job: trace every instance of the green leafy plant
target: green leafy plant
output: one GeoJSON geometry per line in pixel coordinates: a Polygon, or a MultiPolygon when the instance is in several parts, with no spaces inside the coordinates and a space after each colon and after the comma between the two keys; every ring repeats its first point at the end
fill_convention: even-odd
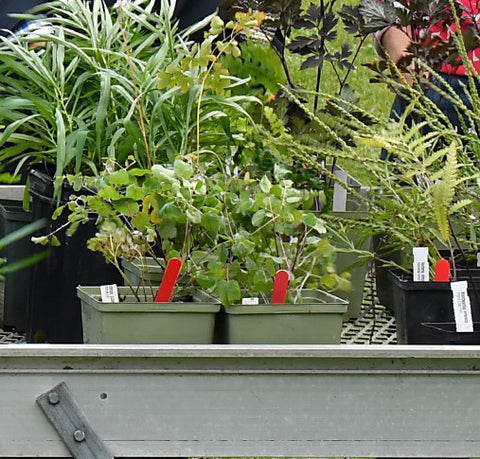
{"type": "Polygon", "coordinates": [[[168,95],[158,90],[158,74],[186,53],[188,37],[177,33],[172,17],[174,5],[162,0],[159,13],[153,12],[153,2],[142,0],[121,3],[117,9],[107,9],[101,0],[91,2],[61,0],[42,5],[38,13],[47,15],[50,26],[34,35],[23,34],[13,37],[2,37],[0,45],[0,85],[2,92],[2,105],[0,109],[0,125],[4,126],[1,139],[0,161],[4,164],[15,162],[18,172],[24,164],[32,164],[45,170],[57,179],[57,191],[65,173],[81,173],[94,174],[111,162],[123,164],[132,156],[139,165],[147,167],[168,158],[163,146],[169,130],[161,122],[163,104],[170,106],[168,95]],[[42,47],[31,47],[31,42],[43,42],[42,47]]]}
{"type": "Polygon", "coordinates": [[[137,1],[129,11],[122,9],[123,13],[118,15],[108,10],[101,2],[96,0],[93,5],[75,0],[71,2],[48,3],[43,10],[51,23],[50,32],[41,34],[36,38],[26,35],[2,38],[0,67],[2,76],[1,83],[4,103],[0,115],[3,123],[11,129],[3,137],[4,145],[0,158],[2,162],[17,160],[21,166],[25,162],[43,164],[47,170],[52,167],[55,176],[59,177],[65,172],[96,172],[109,157],[121,161],[135,150],[146,153],[148,146],[143,135],[138,135],[140,129],[139,96],[144,97],[156,82],[148,79],[172,57],[172,37],[168,12],[164,9],[161,16],[154,16],[148,9],[140,10],[137,1]],[[29,45],[34,40],[45,42],[43,47],[31,49],[29,45]],[[154,40],[162,44],[159,50],[152,48],[154,40]],[[130,46],[135,42],[136,48],[130,46]],[[141,39],[146,41],[140,45],[141,39]]]}
{"type": "MultiPolygon", "coordinates": [[[[68,206],[70,223],[73,227],[91,218],[97,219],[99,230],[95,237],[89,240],[88,247],[103,254],[106,260],[122,272],[121,259],[132,260],[149,255],[162,266],[171,257],[181,257],[185,267],[179,283],[184,289],[200,287],[217,296],[227,305],[240,301],[243,296],[260,296],[268,298],[272,290],[274,276],[278,269],[287,269],[291,275],[291,293],[293,298],[302,288],[335,287],[349,283],[335,273],[334,260],[335,252],[325,235],[324,223],[316,214],[302,209],[310,197],[308,192],[296,189],[291,181],[285,178],[288,172],[277,167],[273,183],[267,176],[255,180],[211,171],[212,164],[186,162],[177,158],[172,167],[156,165],[149,169],[120,169],[114,173],[88,179],[87,186],[94,194],[72,197],[68,206]]],[[[138,296],[137,286],[130,286],[138,296]]]]}
{"type": "MultiPolygon", "coordinates": [[[[377,73],[378,79],[402,94],[408,102],[406,111],[399,121],[376,118],[372,112],[360,109],[353,100],[323,92],[303,92],[284,87],[285,94],[315,128],[317,139],[322,139],[321,146],[294,133],[287,124],[271,123],[276,129],[264,129],[264,139],[271,149],[286,149],[304,169],[335,181],[333,174],[325,165],[340,160],[345,164],[353,164],[357,173],[367,178],[371,192],[366,195],[348,189],[365,211],[361,221],[324,217],[334,223],[332,233],[347,232],[354,224],[357,234],[383,236],[390,251],[400,250],[405,253],[403,269],[411,267],[411,248],[418,245],[428,246],[433,261],[444,255],[443,249],[449,251],[452,258],[457,251],[463,252],[465,257],[478,249],[479,188],[478,167],[478,91],[476,87],[478,76],[468,63],[468,52],[475,42],[470,31],[458,26],[459,12],[454,8],[444,10],[446,2],[378,2],[366,0],[362,2],[360,11],[365,17],[360,21],[362,33],[378,30],[390,24],[403,25],[412,20],[416,30],[429,25],[434,20],[449,17],[460,32],[452,34],[451,42],[435,51],[435,43],[418,34],[414,38],[410,56],[397,67],[387,60],[371,66],[377,73]],[[447,82],[443,82],[436,69],[442,55],[452,46],[456,49],[452,59],[460,57],[469,69],[467,101],[459,97],[447,82]],[[452,103],[460,118],[462,129],[457,129],[443,112],[425,95],[425,88],[433,90],[452,103]],[[399,75],[408,68],[413,72],[414,85],[410,88],[399,75]],[[324,110],[317,110],[306,95],[318,98],[324,110]],[[380,149],[387,151],[391,161],[379,159],[380,149]],[[411,114],[414,123],[406,123],[411,114]]],[[[308,44],[307,38],[302,38],[300,43],[308,44]]]]}
{"type": "MultiPolygon", "coordinates": [[[[25,268],[43,259],[47,256],[47,252],[43,251],[20,260],[17,260],[13,262],[4,257],[0,257],[0,279],[4,279],[6,274],[25,268]]],[[[39,220],[30,223],[0,238],[0,250],[4,249],[9,245],[30,235],[44,226],[45,222],[43,220],[39,220]]]]}
{"type": "MultiPolygon", "coordinates": [[[[447,128],[435,109],[429,110],[431,104],[423,92],[411,88],[411,110],[417,110],[422,113],[423,122],[409,126],[404,122],[407,112],[399,123],[392,120],[380,120],[373,126],[351,116],[342,107],[345,101],[332,98],[331,103],[337,106],[339,113],[343,113],[344,129],[349,132],[350,143],[338,137],[338,147],[323,150],[326,156],[347,159],[355,162],[358,169],[368,172],[372,191],[367,196],[357,195],[367,210],[364,221],[356,222],[358,231],[373,235],[385,237],[390,251],[401,250],[405,253],[403,269],[411,267],[411,248],[417,246],[429,246],[432,262],[445,255],[440,250],[447,250],[454,260],[454,251],[475,252],[478,248],[479,190],[479,178],[476,164],[477,138],[471,134],[464,135],[453,128],[447,128]],[[395,161],[384,161],[378,157],[362,154],[365,150],[359,146],[386,150],[395,161]],[[428,135],[424,131],[424,126],[429,126],[428,135]]],[[[320,171],[324,168],[307,150],[291,149],[310,167],[320,171]]],[[[333,129],[309,112],[310,116],[332,134],[337,135],[333,129]]],[[[465,112],[473,115],[472,109],[459,105],[465,112]]]]}
{"type": "MultiPolygon", "coordinates": [[[[315,148],[320,159],[323,146],[337,141],[324,130],[320,129],[306,114],[301,106],[288,96],[288,92],[292,92],[319,117],[328,118],[333,107],[320,95],[327,79],[336,81],[335,93],[348,101],[356,99],[354,93],[348,84],[349,78],[355,68],[355,61],[368,36],[363,27],[363,17],[360,13],[360,5],[344,5],[334,0],[315,2],[267,1],[230,1],[221,13],[227,21],[240,11],[257,10],[265,12],[265,18],[260,25],[254,40],[247,40],[240,45],[242,52],[241,57],[229,57],[225,64],[234,74],[243,78],[249,77],[251,85],[240,88],[264,95],[263,100],[271,109],[270,113],[263,112],[267,131],[275,130],[278,123],[299,141],[315,148]],[[341,31],[353,37],[353,49],[346,43],[337,39],[341,31]],[[254,53],[261,56],[261,61],[251,57],[254,53]],[[301,73],[306,73],[305,78],[298,78],[301,73]]],[[[275,160],[282,156],[292,172],[292,178],[297,185],[307,188],[321,190],[328,196],[332,182],[328,177],[305,167],[277,144],[275,150],[267,141],[259,151],[270,153],[275,160]]],[[[263,163],[265,154],[260,154],[257,159],[257,163],[263,163]]],[[[333,86],[332,81],[328,81],[329,87],[333,86]]]]}

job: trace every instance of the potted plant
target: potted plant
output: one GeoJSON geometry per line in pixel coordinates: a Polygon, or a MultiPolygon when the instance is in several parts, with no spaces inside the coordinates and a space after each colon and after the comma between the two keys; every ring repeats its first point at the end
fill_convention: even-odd
{"type": "MultiPolygon", "coordinates": [[[[476,134],[467,130],[456,130],[450,121],[425,94],[422,87],[426,85],[449,99],[457,112],[465,116],[465,126],[478,126],[477,93],[473,88],[469,104],[454,95],[454,91],[437,84],[422,73],[418,75],[412,74],[414,85],[408,88],[398,76],[401,72],[390,63],[373,66],[381,77],[394,87],[399,89],[407,102],[407,112],[398,121],[377,119],[374,124],[364,122],[361,116],[350,116],[351,110],[345,110],[345,101],[331,96],[329,103],[336,107],[339,115],[336,121],[333,114],[327,122],[305,107],[309,117],[337,140],[336,145],[324,150],[326,156],[346,158],[355,161],[359,170],[364,167],[373,191],[370,195],[368,216],[362,224],[365,234],[381,236],[389,247],[401,254],[397,262],[391,259],[384,261],[404,271],[395,273],[393,291],[396,303],[397,333],[401,342],[416,343],[474,342],[477,338],[475,332],[457,333],[453,324],[453,308],[450,282],[412,282],[412,249],[419,246],[428,248],[432,280],[434,266],[440,258],[445,258],[444,249],[452,261],[452,280],[467,280],[474,322],[476,319],[478,279],[473,268],[458,269],[457,251],[466,259],[478,252],[478,151],[476,134]],[[382,148],[393,159],[388,162],[365,152],[364,146],[382,148]],[[331,127],[342,124],[342,136],[331,127]],[[395,78],[386,78],[389,68],[395,78]],[[413,115],[410,125],[405,121],[409,115],[413,115]],[[406,297],[417,299],[407,305],[406,297]],[[419,291],[422,296],[414,297],[414,291],[419,291]],[[432,337],[431,329],[436,332],[436,337],[432,337]]],[[[428,42],[414,43],[411,57],[416,67],[424,69],[427,75],[436,75],[436,68],[424,59],[428,54],[428,42]]],[[[374,14],[369,10],[371,25],[384,26],[399,16],[402,21],[408,19],[407,15],[415,13],[407,9],[400,14],[384,15],[375,23],[374,14]]],[[[311,167],[320,170],[323,166],[307,154],[313,152],[307,148],[297,156],[311,167]]],[[[462,34],[454,35],[457,54],[464,62],[468,61],[466,48],[462,46],[462,34]]],[[[471,82],[474,87],[476,77],[472,75],[471,82]]],[[[440,56],[432,52],[433,60],[440,56]]]]}
{"type": "Polygon", "coordinates": [[[118,287],[119,301],[106,301],[102,299],[101,288],[97,286],[78,286],[77,293],[81,301],[83,332],[83,343],[88,344],[210,344],[214,341],[215,318],[220,308],[220,302],[203,291],[194,291],[189,296],[183,295],[174,297],[165,302],[156,301],[149,290],[141,293],[141,301],[138,301],[138,292],[134,296],[128,287],[118,287]]]}
{"type": "Polygon", "coordinates": [[[180,38],[172,18],[174,8],[167,2],[163,2],[158,13],[153,11],[153,3],[144,1],[125,2],[115,9],[107,8],[102,1],[85,2],[76,0],[45,3],[29,19],[43,13],[48,19],[48,27],[32,33],[20,33],[13,37],[2,37],[0,66],[3,103],[0,112],[0,125],[5,126],[0,154],[1,164],[16,163],[15,175],[26,166],[31,168],[26,189],[32,197],[31,207],[33,219],[47,217],[45,229],[37,233],[56,232],[56,238],[49,241],[50,257],[33,268],[32,281],[37,287],[29,302],[28,341],[81,342],[82,336],[79,304],[74,293],[77,283],[118,282],[117,273],[104,264],[100,256],[85,249],[86,240],[94,234],[94,225],[85,226],[72,237],[65,233],[66,219],[55,214],[57,206],[68,201],[68,196],[79,191],[65,181],[65,174],[80,174],[95,175],[103,168],[133,160],[144,167],[169,160],[171,150],[163,147],[165,140],[184,138],[182,133],[176,137],[172,134],[170,123],[165,136],[164,116],[172,106],[163,103],[169,96],[157,89],[159,73],[189,50],[187,32],[180,38]],[[29,46],[40,41],[43,46],[29,46]]]}
{"type": "MultiPolygon", "coordinates": [[[[265,101],[266,106],[262,111],[263,124],[267,131],[265,136],[249,136],[250,144],[244,155],[238,155],[237,162],[240,167],[250,171],[251,175],[265,172],[271,165],[271,161],[285,161],[297,186],[318,190],[321,196],[316,201],[316,207],[324,214],[339,217],[328,219],[333,232],[341,233],[345,229],[343,219],[357,220],[367,208],[364,201],[359,202],[356,197],[361,188],[359,183],[349,174],[340,168],[336,158],[323,169],[305,167],[305,163],[291,152],[292,148],[302,149],[301,145],[308,145],[311,153],[320,161],[327,159],[322,152],[326,145],[337,141],[312,121],[305,109],[317,114],[322,120],[329,117],[329,112],[336,110],[333,105],[326,103],[322,91],[328,91],[348,101],[355,100],[355,94],[349,86],[349,78],[354,74],[356,58],[368,35],[363,30],[363,17],[360,13],[360,5],[338,7],[335,1],[301,3],[288,1],[230,2],[230,9],[219,12],[227,22],[236,12],[254,8],[265,13],[265,18],[255,36],[256,40],[246,40],[240,43],[241,56],[228,55],[224,60],[225,64],[233,74],[243,78],[249,78],[250,83],[238,89],[243,92],[247,87],[265,101]],[[355,35],[353,50],[338,37],[344,34],[355,35]],[[299,80],[294,79],[292,69],[297,67],[301,69],[299,80]],[[298,103],[289,94],[294,94],[302,103],[298,103]],[[271,135],[277,136],[277,142],[271,142],[271,135]],[[251,144],[260,146],[254,149],[251,144]]],[[[368,257],[369,239],[359,240],[352,234],[348,241],[341,237],[331,241],[344,245],[337,258],[337,268],[350,272],[352,279],[351,291],[340,293],[349,300],[349,307],[346,317],[357,317],[360,311],[368,257]]]]}
{"type": "MultiPolygon", "coordinates": [[[[396,264],[391,258],[384,262],[406,271],[411,271],[413,263],[412,255],[414,247],[428,247],[430,266],[432,270],[438,260],[445,257],[444,250],[452,260],[452,278],[456,279],[461,273],[465,277],[467,273],[458,269],[458,258],[452,255],[458,251],[468,256],[478,251],[478,174],[474,165],[474,160],[476,140],[451,129],[441,128],[433,129],[425,136],[418,125],[410,127],[392,122],[385,123],[380,121],[377,127],[356,122],[351,132],[356,145],[375,145],[385,148],[394,153],[397,159],[394,163],[388,164],[378,158],[364,155],[360,149],[344,143],[338,154],[349,155],[368,170],[371,178],[370,182],[376,191],[369,196],[369,210],[359,228],[366,235],[380,235],[390,245],[391,249],[401,254],[396,264]],[[443,145],[437,148],[433,145],[443,145]]],[[[441,322],[440,316],[429,313],[421,320],[417,320],[417,326],[430,321],[441,322]]],[[[434,127],[437,121],[435,112],[425,112],[425,122],[434,127]]],[[[420,318],[418,311],[427,311],[428,308],[418,308],[418,304],[426,304],[426,300],[418,300],[407,309],[417,311],[416,318],[420,318]]],[[[402,295],[392,288],[396,306],[402,295]]],[[[433,282],[428,282],[434,292],[441,287],[433,282]]],[[[452,311],[451,298],[446,297],[449,305],[442,309],[452,311]]],[[[396,324],[401,328],[406,321],[399,318],[396,324]]],[[[401,275],[402,283],[396,282],[397,286],[405,284],[406,277],[401,275]]],[[[406,332],[400,330],[397,335],[402,339],[406,332]]],[[[443,318],[445,323],[451,320],[450,315],[443,318]]],[[[422,289],[425,294],[429,287],[423,285],[422,289]]],[[[438,306],[438,301],[432,301],[433,308],[438,306]]],[[[443,291],[448,291],[449,283],[443,287],[443,291]]],[[[315,168],[314,161],[310,160],[310,165],[315,168]]]]}
{"type": "MultiPolygon", "coordinates": [[[[248,35],[250,29],[261,21],[262,13],[239,13],[234,23],[224,24],[213,18],[206,40],[197,46],[180,40],[175,55],[164,69],[157,60],[147,64],[155,69],[152,89],[145,88],[145,97],[140,99],[150,111],[147,141],[151,149],[130,143],[133,153],[121,162],[119,158],[107,160],[104,169],[94,176],[73,170],[66,178],[74,193],[69,193],[68,202],[59,202],[52,219],[62,223],[53,226],[47,237],[36,240],[57,245],[57,237],[69,226],[68,235],[80,231],[93,214],[99,216],[97,236],[90,235],[89,248],[106,255],[105,247],[118,237],[135,240],[134,248],[126,258],[130,260],[148,253],[160,261],[182,256],[184,268],[178,282],[179,286],[199,287],[217,295],[226,306],[239,301],[247,289],[249,295],[267,294],[272,289],[274,272],[281,267],[290,270],[293,277],[290,282],[292,289],[325,285],[330,288],[347,283],[333,271],[333,247],[319,235],[324,231],[320,218],[307,210],[321,193],[296,189],[288,176],[290,172],[281,165],[287,162],[284,157],[275,169],[273,160],[258,180],[254,178],[254,170],[260,171],[254,159],[248,159],[251,138],[261,138],[256,107],[261,105],[260,98],[235,91],[247,82],[231,75],[222,64],[222,58],[238,52],[235,38],[239,30],[248,35]],[[142,148],[157,155],[152,166],[145,157],[139,157],[142,148]],[[247,162],[252,166],[240,172],[239,167],[247,162]],[[218,39],[226,30],[231,32],[227,38],[218,39]],[[61,212],[69,207],[70,215],[61,212]],[[138,240],[139,233],[145,240],[138,240]]],[[[133,295],[138,294],[121,267],[120,251],[106,257],[122,276],[133,295]]],[[[146,14],[136,4],[125,13],[130,21],[135,14],[146,14]]],[[[141,112],[133,102],[129,115],[137,114],[142,119],[141,112]]],[[[133,125],[121,115],[120,118],[129,129],[133,125]]],[[[140,128],[137,143],[146,140],[140,128]]],[[[115,142],[124,140],[120,127],[115,142]]],[[[142,68],[140,55],[133,62],[142,68]]],[[[133,50],[128,47],[127,57],[133,50]]]]}
{"type": "MultiPolygon", "coordinates": [[[[334,268],[334,249],[323,235],[325,229],[322,221],[315,213],[303,210],[305,203],[312,198],[308,191],[295,189],[292,182],[285,178],[289,172],[278,167],[275,172],[275,183],[265,176],[261,180],[227,174],[214,163],[188,162],[176,159],[172,167],[156,165],[149,169],[121,169],[111,174],[106,173],[98,179],[90,178],[86,184],[93,194],[71,198],[69,220],[74,226],[94,216],[98,221],[98,233],[87,242],[90,249],[101,252],[122,274],[133,295],[157,286],[132,285],[122,266],[122,258],[128,261],[149,255],[163,265],[165,260],[180,257],[184,267],[177,282],[178,288],[184,291],[201,289],[220,299],[227,311],[245,297],[270,298],[275,274],[279,269],[287,269],[291,273],[290,285],[291,299],[304,289],[333,288],[346,281],[336,274],[334,268]]],[[[338,336],[347,303],[331,295],[316,293],[336,303],[338,336]]],[[[332,314],[332,306],[324,308],[332,314]]]]}

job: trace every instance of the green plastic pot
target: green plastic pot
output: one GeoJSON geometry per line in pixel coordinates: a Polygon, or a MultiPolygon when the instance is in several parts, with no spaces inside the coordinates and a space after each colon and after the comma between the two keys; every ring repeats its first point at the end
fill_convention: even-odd
{"type": "Polygon", "coordinates": [[[122,260],[122,267],[131,285],[138,286],[147,286],[158,287],[163,277],[164,271],[164,267],[160,266],[156,260],[152,257],[144,257],[131,261],[122,260]]]}
{"type": "MultiPolygon", "coordinates": [[[[347,291],[339,290],[333,292],[337,294],[348,301],[349,305],[344,317],[345,320],[360,317],[364,293],[365,283],[368,265],[368,261],[364,259],[362,260],[358,254],[354,252],[346,252],[337,252],[336,263],[337,272],[342,273],[346,271],[350,273],[350,279],[351,289],[347,291]]],[[[348,239],[353,242],[357,250],[367,251],[371,250],[372,238],[370,237],[361,238],[355,230],[351,229],[347,234],[348,239]]],[[[365,216],[365,211],[345,211],[343,212],[331,212],[331,215],[344,219],[359,220],[365,216]]],[[[343,241],[333,238],[331,242],[336,247],[340,249],[344,248],[348,248],[343,241]]]]}
{"type": "Polygon", "coordinates": [[[151,297],[144,302],[137,302],[128,287],[118,287],[121,303],[102,303],[101,298],[100,287],[94,286],[78,286],[77,294],[81,301],[83,333],[84,344],[212,344],[216,315],[220,308],[220,303],[212,297],[204,292],[198,291],[192,292],[191,301],[175,301],[168,303],[155,303],[151,297]]]}
{"type": "MultiPolygon", "coordinates": [[[[328,215],[343,219],[356,220],[360,220],[366,217],[368,210],[364,200],[357,195],[368,197],[370,188],[364,186],[345,170],[336,164],[333,170],[341,182],[344,178],[347,187],[343,187],[340,182],[334,182],[332,210],[328,211],[328,215]],[[357,194],[351,193],[350,189],[354,190],[357,194]]],[[[335,290],[334,293],[346,299],[349,303],[348,308],[344,316],[344,320],[360,317],[364,293],[365,280],[367,272],[368,264],[367,260],[362,260],[357,253],[351,252],[338,252],[336,260],[337,273],[349,272],[351,276],[350,281],[351,289],[347,291],[341,290],[335,290]]],[[[354,243],[356,249],[364,251],[369,251],[371,246],[371,237],[360,237],[357,231],[351,229],[347,235],[348,239],[354,243]]],[[[328,236],[334,246],[338,248],[348,248],[345,243],[337,238],[328,236]]]]}
{"type": "Polygon", "coordinates": [[[270,304],[248,305],[235,305],[223,308],[224,312],[224,341],[229,344],[331,344],[340,343],[343,318],[348,306],[348,302],[324,291],[305,289],[301,295],[301,302],[294,304],[288,304],[274,305],[270,304]]]}

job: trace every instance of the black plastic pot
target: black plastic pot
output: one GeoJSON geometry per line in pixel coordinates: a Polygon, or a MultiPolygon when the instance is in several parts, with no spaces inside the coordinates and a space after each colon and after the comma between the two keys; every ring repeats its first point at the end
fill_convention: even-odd
{"type": "MultiPolygon", "coordinates": [[[[50,247],[48,257],[32,267],[30,282],[31,287],[29,296],[26,338],[28,342],[71,343],[83,343],[81,307],[76,291],[77,285],[98,285],[124,282],[112,266],[106,264],[101,254],[89,251],[86,246],[86,241],[96,233],[93,221],[91,224],[81,225],[73,237],[68,237],[63,230],[57,233],[61,243],[61,247],[50,247]]],[[[52,199],[53,193],[53,179],[43,172],[31,170],[29,186],[32,199],[32,218],[36,220],[45,217],[48,222],[47,227],[38,233],[43,235],[62,226],[66,220],[65,214],[55,221],[51,218],[56,206],[52,199]]],[[[61,201],[65,202],[74,190],[65,184],[62,191],[61,201]]],[[[45,247],[36,247],[36,251],[44,251],[45,247]]]]}
{"type": "Polygon", "coordinates": [[[397,343],[402,344],[480,344],[480,319],[480,270],[471,268],[471,278],[465,270],[459,270],[457,280],[467,280],[474,324],[474,333],[456,333],[453,305],[453,296],[449,282],[413,282],[412,276],[399,270],[390,270],[389,274],[393,282],[393,290],[397,336],[397,343]]]}
{"type": "Polygon", "coordinates": [[[405,262],[406,257],[404,251],[400,250],[391,250],[387,245],[385,238],[379,235],[374,235],[372,239],[373,241],[373,247],[376,254],[374,263],[374,267],[376,290],[376,294],[380,304],[384,306],[392,312],[395,312],[394,296],[393,291],[393,281],[389,274],[390,267],[384,266],[380,260],[387,260],[402,266],[405,262]]]}
{"type": "MultiPolygon", "coordinates": [[[[9,330],[14,329],[22,333],[26,330],[27,316],[27,305],[28,301],[30,284],[29,280],[31,267],[27,267],[6,274],[3,283],[3,328],[9,330]]],[[[19,229],[28,224],[32,221],[32,213],[25,211],[22,207],[21,202],[12,200],[5,200],[3,198],[0,202],[0,237],[7,235],[19,229]]],[[[0,256],[5,257],[8,263],[13,263],[29,257],[34,252],[34,248],[33,244],[30,240],[30,235],[8,245],[1,251],[0,256]]]]}

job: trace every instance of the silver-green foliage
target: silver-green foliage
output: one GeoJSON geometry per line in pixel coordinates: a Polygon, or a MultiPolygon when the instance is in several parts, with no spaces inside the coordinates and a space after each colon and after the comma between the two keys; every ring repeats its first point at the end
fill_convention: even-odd
{"type": "Polygon", "coordinates": [[[105,173],[99,178],[92,177],[87,181],[92,194],[72,198],[68,205],[71,228],[90,218],[95,218],[98,223],[98,233],[88,241],[88,247],[103,254],[106,260],[122,272],[121,259],[134,260],[146,255],[154,257],[160,266],[164,266],[164,260],[179,256],[185,265],[179,283],[181,288],[202,288],[217,296],[225,306],[240,302],[242,296],[259,296],[268,299],[272,291],[274,277],[277,269],[287,269],[290,274],[290,293],[293,302],[302,288],[338,287],[349,283],[335,272],[334,262],[335,258],[334,249],[325,236],[324,222],[316,213],[305,210],[311,198],[311,192],[296,189],[292,181],[287,178],[289,171],[281,167],[276,167],[272,180],[266,176],[256,179],[235,174],[225,174],[213,164],[190,162],[177,159],[172,166],[155,165],[150,169],[120,169],[111,174],[105,173]]]}
{"type": "MultiPolygon", "coordinates": [[[[234,111],[247,115],[243,107],[254,100],[248,96],[230,97],[225,90],[221,98],[211,86],[206,85],[208,69],[215,54],[213,38],[197,46],[189,40],[189,31],[178,33],[173,15],[174,2],[162,0],[160,11],[154,12],[154,2],[150,0],[123,1],[114,9],[107,9],[102,1],[61,0],[44,5],[42,11],[51,23],[48,31],[3,38],[0,44],[0,89],[2,93],[0,124],[4,129],[0,138],[0,162],[17,161],[19,169],[24,162],[40,163],[61,182],[63,175],[69,173],[95,174],[106,166],[114,168],[134,161],[139,167],[149,167],[154,164],[172,162],[175,156],[205,149],[212,151],[214,146],[222,145],[227,148],[230,141],[219,120],[227,120],[234,111]],[[187,57],[196,63],[190,68],[179,68],[178,64],[187,57]],[[181,85],[181,75],[188,78],[187,91],[181,85]],[[172,83],[164,84],[169,71],[175,78],[172,83]]],[[[219,72],[218,84],[223,88],[236,82],[219,72]]]]}
{"type": "Polygon", "coordinates": [[[2,38],[0,50],[0,85],[2,93],[2,105],[0,109],[0,124],[10,130],[3,138],[0,160],[4,163],[11,159],[45,163],[58,176],[65,172],[95,171],[110,157],[120,162],[134,152],[139,160],[144,158],[148,145],[139,133],[140,108],[145,102],[146,93],[155,90],[155,74],[173,59],[173,32],[170,27],[170,11],[165,6],[160,15],[151,14],[152,2],[135,2],[114,12],[109,11],[100,0],[90,2],[62,0],[44,5],[44,12],[51,24],[50,30],[43,33],[2,38]],[[42,46],[31,45],[42,42],[42,46]]]}

